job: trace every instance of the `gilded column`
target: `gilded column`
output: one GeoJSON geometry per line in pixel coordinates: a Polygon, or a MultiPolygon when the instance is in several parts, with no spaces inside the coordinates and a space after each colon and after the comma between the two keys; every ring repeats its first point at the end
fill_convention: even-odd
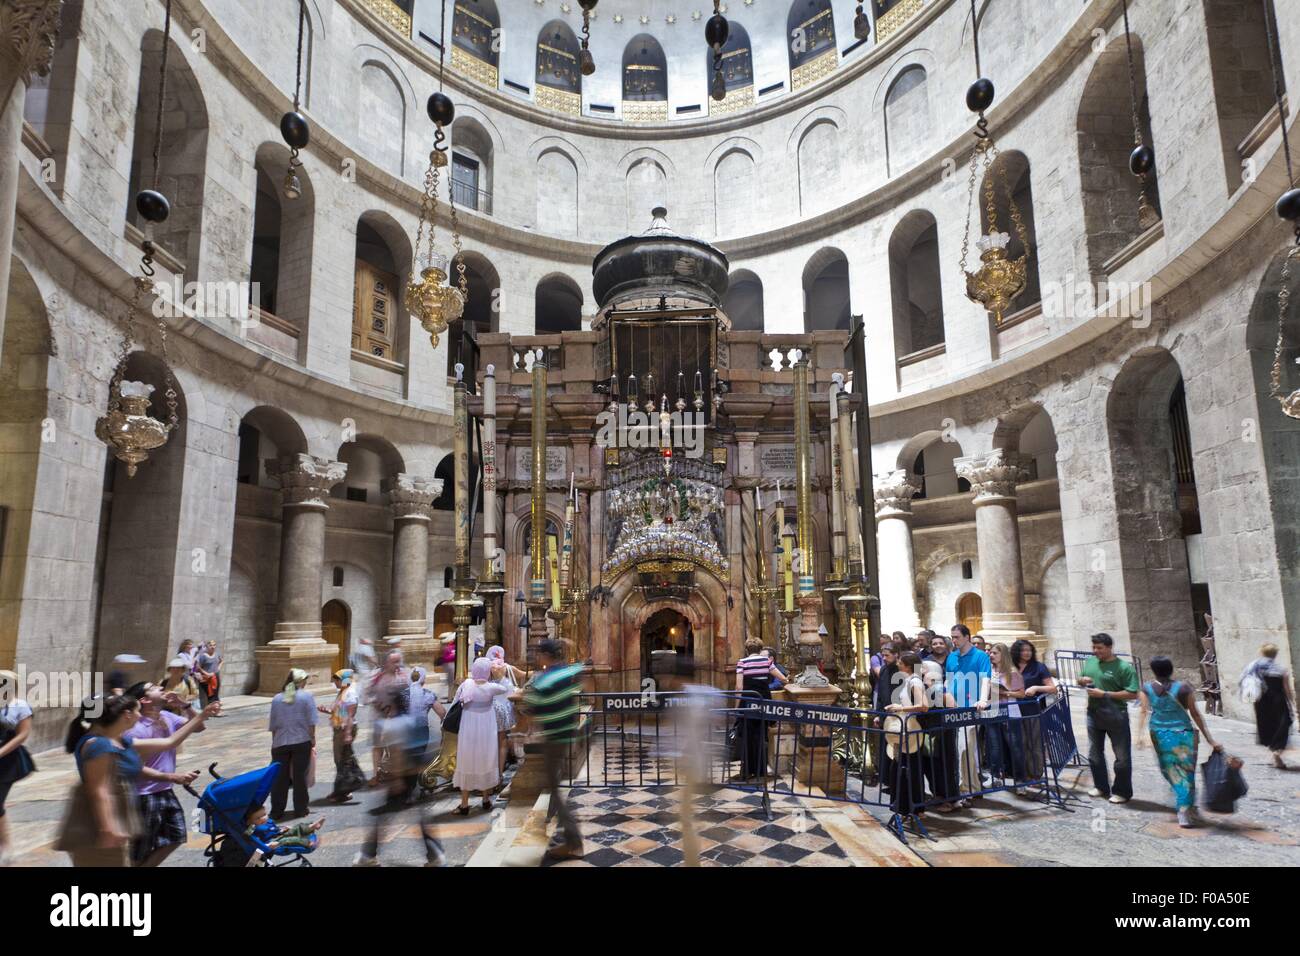
{"type": "Polygon", "coordinates": [[[321,579],[330,488],[343,481],[348,465],[300,453],[266,461],[268,473],[279,482],[282,500],[282,518],[277,622],[271,642],[254,653],[259,664],[259,693],[278,693],[291,666],[308,670],[317,686],[327,684],[338,652],[348,652],[323,641],[321,621],[321,579]]]}
{"type": "Polygon", "coordinates": [[[983,455],[960,458],[955,461],[957,474],[970,483],[974,497],[983,622],[982,632],[989,642],[1009,642],[1033,637],[1025,611],[1024,584],[1021,560],[1016,491],[1018,483],[1027,475],[1023,456],[1000,448],[983,455]]]}
{"type": "Polygon", "coordinates": [[[824,654],[821,632],[822,597],[816,592],[815,553],[812,518],[812,461],[810,427],[809,360],[806,352],[801,352],[794,368],[794,404],[796,459],[797,524],[799,559],[797,579],[797,598],[800,608],[799,661],[805,668],[795,682],[804,687],[826,687],[829,682],[816,666],[824,654]]]}
{"type": "Polygon", "coordinates": [[[547,592],[546,524],[547,396],[547,373],[544,350],[538,349],[534,356],[531,372],[531,487],[530,491],[531,573],[529,585],[529,660],[538,642],[548,637],[547,614],[550,604],[547,592]]]}
{"type": "Polygon", "coordinates": [[[0,0],[0,344],[3,338],[7,308],[20,167],[21,140],[26,92],[33,75],[45,76],[49,74],[62,11],[62,0],[0,0]]]}
{"type": "Polygon", "coordinates": [[[875,477],[874,488],[877,539],[881,557],[879,591],[882,604],[882,615],[890,627],[911,635],[921,628],[917,607],[915,585],[915,564],[911,522],[913,517],[912,498],[919,490],[905,470],[896,470],[875,477]]]}
{"type": "Polygon", "coordinates": [[[457,362],[453,412],[454,428],[454,530],[455,564],[453,586],[453,621],[456,629],[455,674],[457,684],[469,677],[470,659],[469,629],[472,609],[476,603],[473,594],[475,582],[472,576],[470,543],[469,439],[467,389],[463,377],[464,365],[457,362]]]}

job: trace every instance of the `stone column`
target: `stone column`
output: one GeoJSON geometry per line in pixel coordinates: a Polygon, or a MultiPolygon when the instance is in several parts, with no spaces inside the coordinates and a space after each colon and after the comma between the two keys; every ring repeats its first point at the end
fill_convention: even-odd
{"type": "Polygon", "coordinates": [[[300,668],[310,673],[314,687],[327,686],[339,648],[323,641],[321,621],[321,570],[323,561],[329,490],[345,478],[347,464],[300,453],[266,461],[268,473],[279,481],[282,499],[282,519],[278,617],[272,641],[254,652],[259,666],[259,694],[277,694],[290,668],[300,668]]]}
{"type": "Polygon", "coordinates": [[[62,0],[0,0],[0,343],[2,343],[6,317],[16,212],[23,118],[27,86],[33,74],[48,75],[61,16],[62,0]]]}
{"type": "Polygon", "coordinates": [[[443,480],[423,476],[398,474],[384,482],[393,516],[393,548],[391,590],[391,613],[385,640],[391,644],[400,644],[407,665],[417,663],[431,666],[437,663],[437,638],[429,634],[428,605],[428,571],[429,533],[433,502],[442,492],[443,480]]]}
{"type": "Polygon", "coordinates": [[[1027,473],[1022,455],[1002,449],[995,449],[987,454],[961,458],[955,461],[957,474],[970,483],[974,496],[983,621],[982,632],[988,641],[1005,643],[1034,636],[1026,615],[1017,513],[1016,486],[1027,473]]]}
{"type": "Polygon", "coordinates": [[[912,532],[912,497],[919,491],[906,470],[895,470],[874,477],[874,502],[879,553],[879,594],[881,602],[882,626],[894,630],[901,630],[911,638],[921,626],[916,602],[914,550],[912,532]]]}

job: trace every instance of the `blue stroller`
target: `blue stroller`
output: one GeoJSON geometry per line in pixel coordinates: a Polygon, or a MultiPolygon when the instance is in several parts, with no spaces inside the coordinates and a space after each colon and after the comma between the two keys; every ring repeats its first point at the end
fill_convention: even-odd
{"type": "Polygon", "coordinates": [[[208,769],[213,779],[201,796],[187,785],[186,790],[198,799],[204,817],[200,830],[210,836],[210,843],[204,852],[208,866],[227,867],[243,867],[248,865],[255,851],[262,850],[261,866],[312,865],[307,856],[318,846],[318,838],[313,833],[309,846],[284,846],[273,848],[246,834],[245,818],[251,809],[263,805],[282,766],[274,761],[266,767],[228,778],[218,775],[213,762],[208,769]]]}

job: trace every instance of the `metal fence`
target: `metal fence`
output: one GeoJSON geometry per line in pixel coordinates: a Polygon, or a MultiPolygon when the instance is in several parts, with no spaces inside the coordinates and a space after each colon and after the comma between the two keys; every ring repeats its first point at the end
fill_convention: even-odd
{"type": "Polygon", "coordinates": [[[889,810],[888,827],[903,841],[907,828],[928,836],[919,815],[988,794],[1015,791],[1064,808],[1059,776],[1077,752],[1066,696],[1001,702],[986,709],[933,709],[908,715],[765,699],[737,692],[608,694],[583,695],[589,733],[573,762],[575,772],[568,786],[605,788],[703,785],[759,792],[769,817],[771,793],[873,806],[889,810]]]}
{"type": "MultiPolygon", "coordinates": [[[[1078,681],[1084,662],[1095,656],[1090,650],[1061,649],[1054,651],[1054,658],[1057,681],[1072,687],[1079,687],[1078,681]]],[[[1119,653],[1115,657],[1130,661],[1138,675],[1140,686],[1142,679],[1143,668],[1141,659],[1135,655],[1119,653]]]]}

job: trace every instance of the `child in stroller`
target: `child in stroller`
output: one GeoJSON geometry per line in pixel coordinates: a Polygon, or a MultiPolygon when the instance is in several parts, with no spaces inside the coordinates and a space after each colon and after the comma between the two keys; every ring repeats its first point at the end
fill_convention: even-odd
{"type": "Polygon", "coordinates": [[[311,865],[307,857],[320,844],[317,833],[323,820],[315,824],[281,828],[265,820],[263,805],[281,768],[281,764],[273,762],[266,767],[230,778],[221,777],[215,770],[215,763],[208,768],[213,780],[200,797],[190,786],[185,788],[199,800],[199,809],[205,814],[200,830],[210,836],[210,844],[204,852],[208,865],[221,867],[311,865]]]}

